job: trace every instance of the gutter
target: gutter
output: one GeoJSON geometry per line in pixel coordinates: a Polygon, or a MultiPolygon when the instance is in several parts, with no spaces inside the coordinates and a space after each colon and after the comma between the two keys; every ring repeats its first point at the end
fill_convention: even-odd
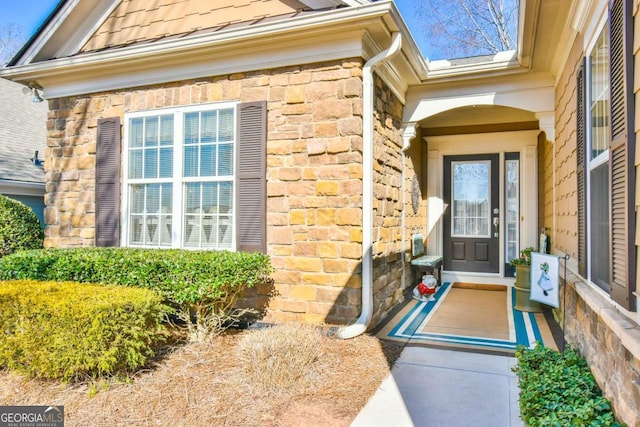
{"type": "Polygon", "coordinates": [[[340,328],[336,333],[337,337],[344,339],[353,338],[365,332],[371,322],[373,311],[373,257],[372,253],[373,215],[373,147],[374,125],[373,121],[374,109],[374,91],[373,68],[377,65],[390,59],[399,52],[402,46],[402,36],[401,32],[394,32],[390,47],[367,61],[363,68],[363,177],[363,200],[362,204],[363,218],[362,259],[362,307],[360,317],[351,325],[340,328]]]}

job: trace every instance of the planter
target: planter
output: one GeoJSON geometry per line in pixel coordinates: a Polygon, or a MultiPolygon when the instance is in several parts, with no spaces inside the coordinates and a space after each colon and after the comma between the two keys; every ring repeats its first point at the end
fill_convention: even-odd
{"type": "Polygon", "coordinates": [[[542,303],[530,300],[530,286],[531,282],[530,279],[531,269],[530,265],[516,265],[516,279],[515,284],[516,300],[515,307],[517,310],[529,312],[544,312],[544,306],[542,303]]]}

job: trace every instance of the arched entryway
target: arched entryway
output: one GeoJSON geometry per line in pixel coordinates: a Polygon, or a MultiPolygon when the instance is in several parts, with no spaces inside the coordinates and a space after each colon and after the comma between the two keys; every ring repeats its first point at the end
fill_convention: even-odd
{"type": "MultiPolygon", "coordinates": [[[[444,279],[452,281],[472,281],[476,283],[512,283],[513,272],[508,262],[511,258],[517,257],[520,249],[527,246],[537,246],[539,209],[538,204],[538,147],[549,139],[548,134],[553,134],[553,118],[544,113],[507,106],[491,104],[460,105],[447,109],[436,103],[430,112],[438,111],[414,122],[416,138],[405,143],[421,144],[426,152],[426,188],[427,252],[444,256],[444,279]]],[[[440,100],[440,104],[455,105],[473,98],[468,96],[463,99],[440,100]]]]}

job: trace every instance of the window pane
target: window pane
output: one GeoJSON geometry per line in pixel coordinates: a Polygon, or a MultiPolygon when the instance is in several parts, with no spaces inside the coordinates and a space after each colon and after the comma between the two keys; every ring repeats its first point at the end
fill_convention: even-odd
{"type": "Polygon", "coordinates": [[[130,124],[129,147],[142,147],[143,143],[143,126],[144,120],[141,118],[131,119],[130,124]]]}
{"type": "Polygon", "coordinates": [[[160,117],[161,122],[160,127],[160,145],[173,145],[174,130],[173,115],[164,115],[160,117]]]}
{"type": "Polygon", "coordinates": [[[145,147],[152,147],[158,145],[158,128],[159,122],[158,117],[147,117],[145,123],[145,147]]]}
{"type": "Polygon", "coordinates": [[[229,214],[233,212],[233,184],[230,182],[221,182],[219,192],[220,193],[219,200],[219,212],[222,213],[229,213],[229,214]]]}
{"type": "Polygon", "coordinates": [[[489,196],[490,162],[486,161],[478,162],[452,162],[453,206],[452,231],[453,235],[472,237],[490,237],[490,205],[489,196]]]}
{"type": "Polygon", "coordinates": [[[222,249],[231,249],[232,245],[232,218],[229,216],[220,216],[219,219],[218,247],[222,249]]]}
{"type": "Polygon", "coordinates": [[[608,32],[608,28],[606,25],[590,55],[591,83],[591,104],[590,108],[591,120],[591,160],[608,149],[609,145],[609,59],[608,32]]]}
{"type": "Polygon", "coordinates": [[[590,173],[590,195],[591,219],[590,223],[591,241],[595,243],[591,245],[591,281],[607,291],[610,291],[609,280],[610,267],[609,240],[610,233],[609,220],[609,174],[608,163],[595,168],[590,173]]]}
{"type": "Polygon", "coordinates": [[[197,183],[188,183],[186,186],[185,196],[185,200],[186,212],[191,213],[195,212],[196,210],[200,208],[200,194],[201,184],[197,183]]]}
{"type": "Polygon", "coordinates": [[[219,110],[219,130],[218,141],[225,142],[232,141],[234,133],[233,130],[234,125],[233,121],[234,115],[234,110],[232,109],[219,110]]]}
{"type": "Polygon", "coordinates": [[[159,212],[160,208],[160,184],[152,184],[148,185],[147,192],[146,211],[149,213],[155,213],[159,212]]]}
{"type": "Polygon", "coordinates": [[[216,156],[216,145],[201,145],[200,166],[200,176],[215,176],[216,156]]]}
{"type": "Polygon", "coordinates": [[[186,113],[184,120],[184,144],[194,144],[199,142],[198,134],[199,132],[199,113],[186,113]]]}
{"type": "Polygon", "coordinates": [[[160,151],[160,161],[159,176],[162,178],[170,178],[173,174],[173,150],[170,148],[161,148],[160,151]]]}
{"type": "Polygon", "coordinates": [[[216,131],[217,123],[216,125],[217,115],[216,111],[206,111],[208,112],[203,112],[201,116],[202,122],[201,136],[200,143],[210,143],[216,141],[216,131]]]}
{"type": "Polygon", "coordinates": [[[234,168],[233,167],[233,148],[232,144],[220,144],[218,150],[219,148],[219,152],[218,161],[219,161],[218,168],[218,176],[229,176],[233,175],[234,168]]]}
{"type": "Polygon", "coordinates": [[[203,210],[208,213],[218,213],[218,189],[219,183],[203,183],[202,199],[203,203],[202,204],[203,210]]]}
{"type": "Polygon", "coordinates": [[[518,233],[519,217],[519,160],[507,160],[505,163],[505,227],[506,234],[505,239],[505,260],[517,258],[519,253],[519,237],[518,233]]]}
{"type": "Polygon", "coordinates": [[[144,212],[144,185],[132,185],[130,188],[130,209],[131,213],[135,214],[144,212]]]}
{"type": "Polygon", "coordinates": [[[129,151],[129,160],[128,177],[131,179],[137,179],[142,178],[143,163],[142,150],[137,149],[129,151]]]}
{"type": "Polygon", "coordinates": [[[158,149],[144,149],[144,178],[158,178],[158,149]]]}
{"type": "Polygon", "coordinates": [[[183,173],[185,177],[191,177],[198,176],[198,146],[189,146],[184,148],[184,171],[183,173]]]}

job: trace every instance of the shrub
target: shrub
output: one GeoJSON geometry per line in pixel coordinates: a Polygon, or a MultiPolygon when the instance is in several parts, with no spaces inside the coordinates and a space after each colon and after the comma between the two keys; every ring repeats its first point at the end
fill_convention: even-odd
{"type": "Polygon", "coordinates": [[[131,371],[143,366],[154,353],[152,348],[164,338],[162,322],[167,310],[158,294],[148,290],[74,283],[68,282],[0,281],[0,332],[0,366],[19,371],[33,377],[68,380],[80,379],[85,376],[95,377],[131,371]]]}
{"type": "Polygon", "coordinates": [[[309,387],[320,374],[321,367],[320,363],[323,353],[323,338],[319,330],[313,326],[294,323],[289,323],[259,330],[251,331],[243,336],[236,348],[236,356],[249,381],[262,390],[272,392],[292,392],[309,387]]]}
{"type": "Polygon", "coordinates": [[[520,393],[519,401],[521,417],[528,426],[587,426],[591,425],[606,426],[622,426],[615,420],[610,403],[602,394],[586,362],[575,349],[567,347],[563,353],[538,345],[533,349],[520,348],[515,352],[519,363],[513,370],[518,374],[520,393]]]}
{"type": "Polygon", "coordinates": [[[34,212],[29,207],[18,201],[9,198],[0,194],[0,258],[21,249],[37,249],[43,247],[44,232],[38,219],[34,212]]]}
{"type": "Polygon", "coordinates": [[[219,332],[234,322],[247,311],[234,308],[245,290],[267,280],[271,271],[270,258],[265,254],[221,251],[194,251],[126,248],[81,248],[77,249],[54,249],[25,251],[0,259],[0,279],[27,279],[83,282],[132,286],[151,289],[160,293],[166,300],[179,308],[177,313],[185,320],[193,339],[202,339],[210,334],[219,332]]]}

